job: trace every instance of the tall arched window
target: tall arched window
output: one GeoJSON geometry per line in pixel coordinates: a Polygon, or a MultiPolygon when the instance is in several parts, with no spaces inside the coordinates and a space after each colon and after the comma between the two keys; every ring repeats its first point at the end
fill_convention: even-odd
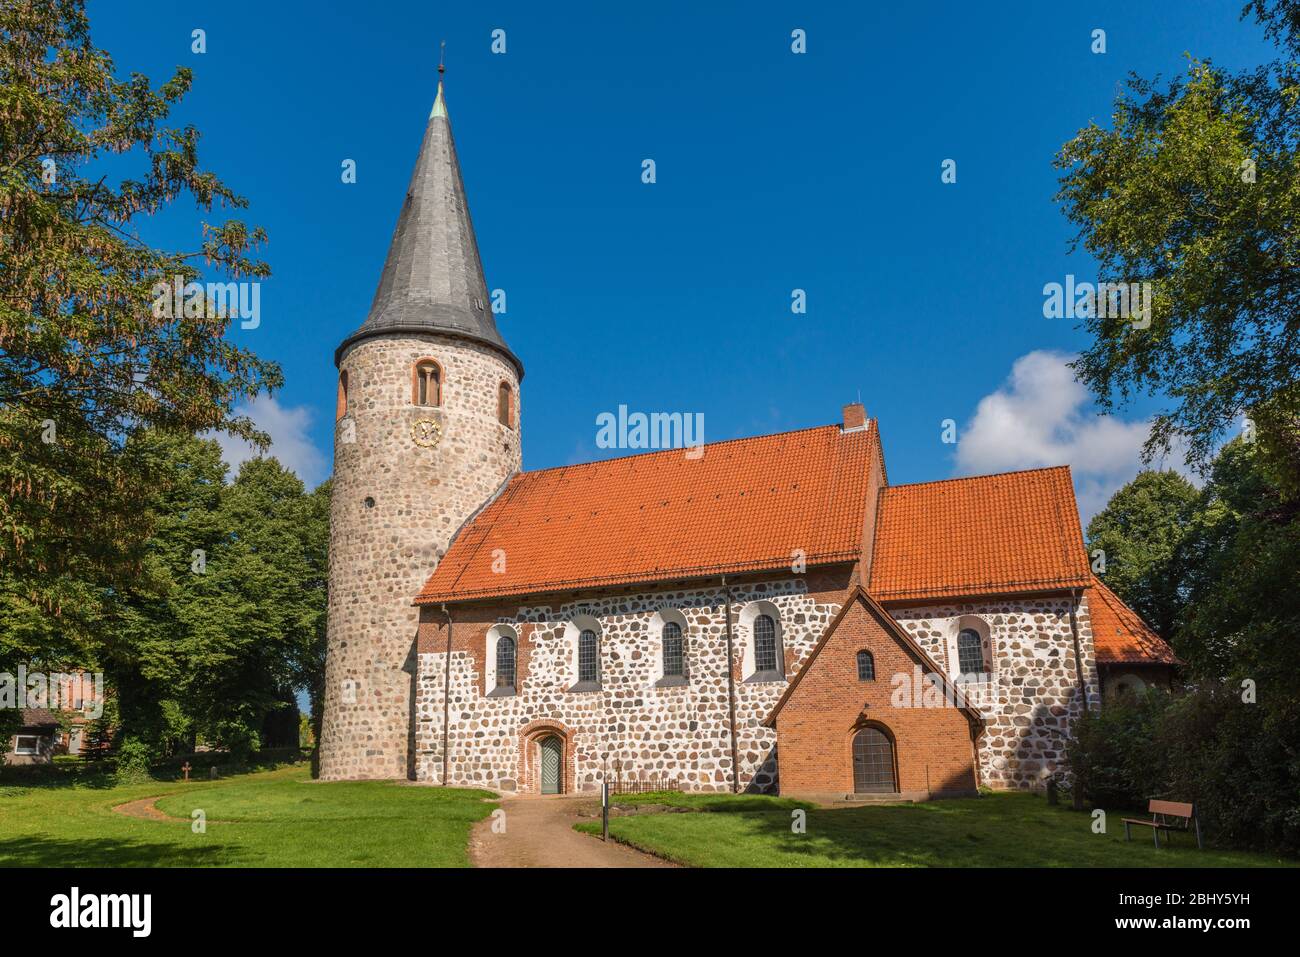
{"type": "Polygon", "coordinates": [[[979,675],[985,672],[985,664],[981,636],[973,629],[968,628],[961,630],[958,636],[957,644],[959,673],[963,675],[979,675]]]}
{"type": "Polygon", "coordinates": [[[414,398],[416,405],[430,407],[439,407],[441,403],[441,370],[437,363],[430,359],[419,361],[415,367],[414,398]]]}
{"type": "Polygon", "coordinates": [[[871,681],[875,680],[875,675],[874,660],[872,653],[868,650],[860,650],[857,654],[857,669],[859,681],[871,681]]]}
{"type": "Polygon", "coordinates": [[[497,639],[496,650],[496,683],[497,689],[504,690],[508,689],[513,690],[516,678],[516,646],[513,638],[503,635],[497,639]]]}
{"type": "Polygon", "coordinates": [[[675,622],[670,621],[664,624],[662,632],[663,658],[663,673],[665,678],[672,677],[682,677],[684,673],[683,639],[680,626],[675,622]]]}
{"type": "Polygon", "coordinates": [[[336,420],[341,419],[347,414],[348,408],[348,374],[346,370],[342,370],[339,375],[337,400],[336,411],[336,420]]]}
{"type": "Polygon", "coordinates": [[[581,632],[578,644],[578,673],[579,683],[598,683],[600,675],[598,652],[598,641],[596,633],[592,630],[586,629],[581,632]]]}
{"type": "Polygon", "coordinates": [[[498,417],[500,424],[512,429],[513,413],[513,396],[509,384],[503,382],[499,384],[498,401],[498,417]]]}
{"type": "Polygon", "coordinates": [[[755,667],[758,672],[774,672],[778,670],[777,661],[777,648],[775,622],[770,615],[762,614],[754,618],[753,629],[755,645],[755,667]]]}

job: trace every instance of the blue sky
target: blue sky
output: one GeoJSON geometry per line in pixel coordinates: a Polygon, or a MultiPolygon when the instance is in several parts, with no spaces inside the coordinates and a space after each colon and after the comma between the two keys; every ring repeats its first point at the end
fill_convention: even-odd
{"type": "MultiPolygon", "coordinates": [[[[1095,273],[1083,253],[1067,254],[1071,231],[1055,202],[1054,152],[1091,119],[1106,124],[1119,81],[1129,72],[1172,75],[1185,69],[1185,51],[1235,69],[1260,62],[1268,52],[1258,27],[1238,20],[1241,1],[960,4],[717,3],[587,4],[381,2],[88,0],[95,42],[113,54],[120,73],[141,71],[159,83],[179,64],[195,70],[194,88],[175,116],[202,129],[202,161],[252,202],[245,218],[269,231],[259,329],[231,331],[232,338],[283,365],[286,387],[251,411],[275,439],[275,453],[313,483],[329,474],[335,381],[332,350],[366,315],[434,94],[439,40],[447,40],[447,97],[489,286],[506,290],[508,310],[497,323],[526,368],[522,404],[526,469],[626,453],[596,448],[597,414],[618,409],[704,413],[706,441],[838,422],[840,406],[859,397],[880,423],[892,483],[1051,464],[1072,464],[1085,518],[1134,472],[1150,401],[1103,423],[1062,365],[1085,341],[1070,321],[1043,318],[1043,284],[1095,273]],[[808,313],[791,314],[791,290],[807,290],[808,313]],[[807,54],[791,53],[791,30],[806,30],[807,54]],[[191,30],[206,30],[207,53],[191,53],[191,30]],[[958,444],[941,442],[943,419],[958,423],[958,444]],[[941,183],[943,160],[957,161],[957,183],[941,183]],[[641,183],[643,159],[655,159],[657,183],[641,183]],[[506,54],[491,53],[491,31],[505,30],[506,54]],[[357,161],[357,183],[341,182],[343,160],[357,161]],[[1090,52],[1095,28],[1106,30],[1106,54],[1090,52]]],[[[166,214],[144,232],[159,245],[193,248],[199,217],[186,208],[166,214]]]]}

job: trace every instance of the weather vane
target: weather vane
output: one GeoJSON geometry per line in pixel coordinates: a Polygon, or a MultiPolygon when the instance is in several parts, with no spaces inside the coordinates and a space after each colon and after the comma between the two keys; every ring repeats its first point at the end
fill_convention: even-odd
{"type": "Polygon", "coordinates": [[[441,79],[442,75],[445,74],[445,47],[446,45],[445,40],[440,42],[440,59],[438,69],[438,73],[441,79]]]}

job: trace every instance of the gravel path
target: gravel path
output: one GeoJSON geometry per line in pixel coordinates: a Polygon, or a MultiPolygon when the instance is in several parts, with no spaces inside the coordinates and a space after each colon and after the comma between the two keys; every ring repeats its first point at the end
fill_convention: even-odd
{"type": "Polygon", "coordinates": [[[589,816],[595,804],[590,797],[512,797],[502,800],[499,806],[504,812],[504,833],[493,833],[493,822],[502,816],[491,817],[475,826],[470,841],[471,861],[478,867],[662,868],[675,866],[670,863],[613,841],[605,842],[596,837],[573,830],[573,825],[581,820],[600,820],[589,816]]]}

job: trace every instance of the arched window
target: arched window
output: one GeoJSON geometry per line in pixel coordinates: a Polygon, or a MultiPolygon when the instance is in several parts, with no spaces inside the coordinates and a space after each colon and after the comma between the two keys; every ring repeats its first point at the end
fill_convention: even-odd
{"type": "Polygon", "coordinates": [[[755,666],[757,672],[774,672],[778,670],[777,663],[777,648],[775,622],[771,616],[762,613],[754,619],[753,630],[755,645],[755,666]]]}
{"type": "Polygon", "coordinates": [[[581,632],[578,644],[578,671],[579,683],[598,683],[600,674],[598,655],[598,641],[596,633],[592,630],[586,629],[581,632]]]}
{"type": "Polygon", "coordinates": [[[346,370],[342,370],[339,376],[336,412],[336,420],[341,419],[347,414],[348,408],[348,374],[346,370]]]}
{"type": "Polygon", "coordinates": [[[874,659],[872,653],[868,650],[860,650],[857,654],[857,665],[858,679],[861,681],[875,681],[875,676],[874,659]]]}
{"type": "Polygon", "coordinates": [[[496,650],[496,685],[498,689],[513,689],[515,685],[516,673],[516,646],[513,638],[503,635],[497,639],[496,650]]]}
{"type": "Polygon", "coordinates": [[[680,626],[675,622],[670,621],[664,624],[662,631],[663,659],[663,673],[665,678],[672,677],[682,677],[684,673],[684,661],[682,632],[680,626]]]}
{"type": "Polygon", "coordinates": [[[415,367],[414,400],[416,405],[428,407],[439,407],[441,403],[441,370],[437,363],[429,358],[418,362],[415,367]]]}
{"type": "Polygon", "coordinates": [[[985,664],[981,636],[976,630],[969,628],[961,630],[958,636],[957,644],[959,673],[963,675],[979,675],[985,672],[985,664]]]}
{"type": "Polygon", "coordinates": [[[509,384],[503,382],[499,384],[498,401],[498,418],[500,423],[508,428],[512,428],[513,412],[512,392],[509,384]]]}

